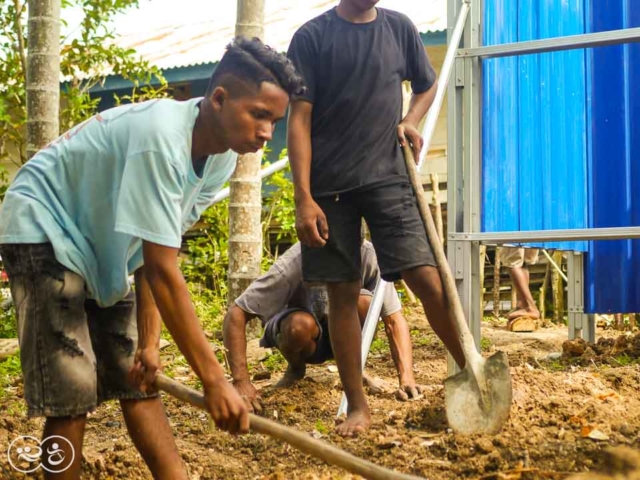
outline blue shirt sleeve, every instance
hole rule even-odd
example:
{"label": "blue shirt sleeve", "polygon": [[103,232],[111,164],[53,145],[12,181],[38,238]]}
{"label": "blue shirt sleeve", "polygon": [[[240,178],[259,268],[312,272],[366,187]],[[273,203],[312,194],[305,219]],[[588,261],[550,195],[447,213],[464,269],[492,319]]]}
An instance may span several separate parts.
{"label": "blue shirt sleeve", "polygon": [[181,202],[184,190],[185,177],[169,158],[157,152],[148,151],[136,154],[127,158],[117,200],[115,226],[116,231],[134,236],[146,241],[178,249],[181,245]]}

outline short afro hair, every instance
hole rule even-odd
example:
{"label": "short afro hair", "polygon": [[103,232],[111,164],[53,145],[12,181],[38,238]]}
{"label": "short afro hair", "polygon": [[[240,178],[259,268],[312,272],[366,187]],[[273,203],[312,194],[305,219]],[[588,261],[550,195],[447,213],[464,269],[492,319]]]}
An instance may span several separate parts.
{"label": "short afro hair", "polygon": [[283,89],[290,97],[300,95],[305,89],[302,77],[298,74],[292,62],[283,54],[277,52],[257,38],[249,39],[240,36],[235,38],[226,48],[225,53],[211,76],[207,91],[207,95],[211,94],[215,88],[223,83],[225,77],[230,76],[254,85],[259,88],[263,82],[268,82],[276,85]]}

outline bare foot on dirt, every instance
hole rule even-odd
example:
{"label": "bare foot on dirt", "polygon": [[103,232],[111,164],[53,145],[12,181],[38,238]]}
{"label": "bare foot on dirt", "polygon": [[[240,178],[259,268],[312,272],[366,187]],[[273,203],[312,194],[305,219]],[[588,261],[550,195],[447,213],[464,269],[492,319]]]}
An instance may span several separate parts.
{"label": "bare foot on dirt", "polygon": [[301,380],[305,375],[306,369],[306,365],[296,366],[292,366],[290,363],[284,375],[274,386],[276,388],[287,388],[292,386]]}
{"label": "bare foot on dirt", "polygon": [[336,426],[336,433],[341,436],[346,437],[355,437],[367,430],[371,426],[372,420],[368,408],[365,410],[358,410],[354,409],[347,414],[347,418],[341,423]]}
{"label": "bare foot on dirt", "polygon": [[535,308],[522,308],[524,309],[519,309],[512,312],[508,315],[507,320],[513,320],[517,318],[524,317],[528,317],[534,319],[540,319],[540,312]]}

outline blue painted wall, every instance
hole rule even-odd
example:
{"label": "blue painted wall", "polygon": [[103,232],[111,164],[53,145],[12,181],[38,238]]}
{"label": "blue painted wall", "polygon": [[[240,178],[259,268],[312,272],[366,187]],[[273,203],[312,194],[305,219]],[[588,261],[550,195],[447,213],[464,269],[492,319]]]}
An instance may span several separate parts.
{"label": "blue painted wall", "polygon": [[[640,226],[640,157],[640,99],[637,92],[640,79],[640,47],[638,43],[587,50],[589,118],[588,134],[590,149],[588,157],[589,171],[589,225],[595,227]],[[638,276],[640,265],[640,240],[590,242],[588,257],[586,282],[588,311],[602,313],[640,312],[640,280]],[[586,22],[589,33],[640,26],[640,2],[636,0],[587,0]]]}
{"label": "blue painted wall", "polygon": [[[634,226],[640,225],[640,107],[640,44],[634,44],[491,60],[484,62],[483,123],[483,227],[485,231]],[[633,0],[486,0],[484,14],[484,44],[493,44],[636,27],[640,27],[640,1]],[[590,313],[640,312],[640,240],[588,242],[586,258],[586,310]],[[585,243],[575,242],[548,246],[585,251]]]}
{"label": "blue painted wall", "polygon": [[[482,194],[483,207],[482,231],[501,231],[569,228],[583,228],[587,226],[586,192],[586,116],[585,55],[583,50],[487,60],[483,62]],[[489,45],[584,33],[583,0],[487,0],[484,4],[484,44]],[[545,243],[546,248],[559,248],[585,251],[585,242]]]}

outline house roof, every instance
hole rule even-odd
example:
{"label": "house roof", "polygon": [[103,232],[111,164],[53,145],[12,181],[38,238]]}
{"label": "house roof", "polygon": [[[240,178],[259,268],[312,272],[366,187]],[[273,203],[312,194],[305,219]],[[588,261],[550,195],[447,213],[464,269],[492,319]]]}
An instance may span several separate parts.
{"label": "house roof", "polygon": [[[212,63],[220,59],[226,46],[234,36],[236,15],[236,2],[228,0],[217,1],[203,0],[141,0],[140,7],[115,20],[116,42],[121,46],[135,49],[142,58],[163,70]],[[265,0],[265,43],[280,51],[286,51],[290,40],[297,29],[307,21],[337,5],[338,0]],[[402,12],[408,15],[422,33],[441,31],[447,28],[446,5],[445,0],[381,0],[378,6]]]}

